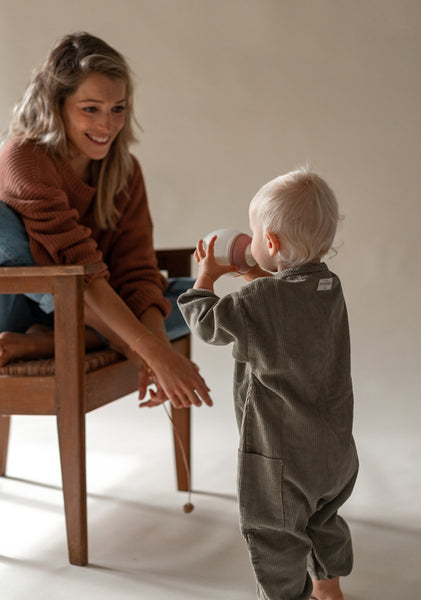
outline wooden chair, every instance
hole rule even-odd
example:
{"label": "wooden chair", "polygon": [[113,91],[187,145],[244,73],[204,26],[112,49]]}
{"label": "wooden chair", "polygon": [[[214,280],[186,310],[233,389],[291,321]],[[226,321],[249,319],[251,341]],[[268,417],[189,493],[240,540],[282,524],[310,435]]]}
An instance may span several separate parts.
{"label": "wooden chair", "polygon": [[[69,558],[73,565],[85,565],[88,561],[87,538],[87,526],[85,424],[86,413],[135,391],[138,383],[137,368],[116,352],[109,350],[85,354],[84,343],[83,291],[85,267],[80,266],[54,266],[34,267],[0,267],[0,293],[44,292],[55,294],[55,359],[22,361],[14,362],[0,369],[0,475],[5,475],[9,433],[11,415],[56,415],[57,421]],[[157,251],[159,265],[170,277],[190,276],[190,260],[193,248]],[[190,408],[172,411],[172,417],[184,450],[187,464],[190,468]],[[189,480],[182,452],[175,436],[174,443],[178,490],[188,490]],[[187,335],[173,342],[173,349],[190,358],[190,336]]]}

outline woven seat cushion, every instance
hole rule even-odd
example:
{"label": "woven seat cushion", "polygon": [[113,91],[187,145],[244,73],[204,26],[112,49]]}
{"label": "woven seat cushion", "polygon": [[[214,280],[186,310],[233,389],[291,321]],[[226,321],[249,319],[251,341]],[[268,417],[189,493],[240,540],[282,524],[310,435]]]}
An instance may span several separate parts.
{"label": "woven seat cushion", "polygon": [[[55,374],[55,362],[53,357],[48,359],[28,360],[20,360],[11,362],[5,366],[0,368],[0,375],[15,376],[29,376],[33,377],[42,376],[50,376]],[[120,361],[123,357],[118,352],[109,349],[87,353],[85,357],[85,372],[88,373],[96,370],[100,368]]]}

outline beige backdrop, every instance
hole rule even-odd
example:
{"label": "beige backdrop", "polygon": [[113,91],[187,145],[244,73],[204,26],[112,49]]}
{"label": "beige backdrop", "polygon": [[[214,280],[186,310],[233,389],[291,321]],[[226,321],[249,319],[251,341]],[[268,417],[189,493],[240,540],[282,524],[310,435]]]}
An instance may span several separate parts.
{"label": "beige backdrop", "polygon": [[[122,0],[114,3],[97,0],[0,0],[0,127],[7,127],[11,108],[25,86],[31,69],[43,59],[53,42],[63,34],[83,29],[103,37],[127,57],[137,77],[137,116],[144,131],[138,133],[141,143],[133,149],[143,165],[154,219],[156,246],[189,245],[214,228],[231,226],[248,230],[247,207],[250,198],[265,181],[308,160],[335,189],[345,218],[338,236],[339,254],[328,264],[341,276],[348,300],[353,346],[353,372],[356,400],[356,435],[362,466],[357,489],[346,510],[356,519],[382,521],[405,527],[421,527],[421,500],[419,471],[421,411],[420,350],[421,245],[420,238],[420,79],[419,72],[421,4],[418,0]],[[226,448],[230,457],[237,440],[230,398],[231,370],[230,349],[207,348],[196,342],[195,355],[213,390],[216,407],[195,412],[199,429],[206,422],[231,428],[233,441]],[[222,281],[221,290],[229,289],[239,282]]]}

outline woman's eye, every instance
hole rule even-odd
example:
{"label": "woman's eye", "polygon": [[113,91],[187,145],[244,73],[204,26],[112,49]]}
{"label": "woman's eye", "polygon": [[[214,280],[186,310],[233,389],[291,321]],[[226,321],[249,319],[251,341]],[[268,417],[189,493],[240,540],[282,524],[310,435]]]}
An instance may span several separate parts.
{"label": "woman's eye", "polygon": [[83,111],[87,113],[93,113],[97,110],[95,106],[88,106],[83,108]]}
{"label": "woman's eye", "polygon": [[112,112],[119,113],[123,113],[121,112],[125,111],[126,107],[124,106],[115,106],[112,110],[114,111]]}

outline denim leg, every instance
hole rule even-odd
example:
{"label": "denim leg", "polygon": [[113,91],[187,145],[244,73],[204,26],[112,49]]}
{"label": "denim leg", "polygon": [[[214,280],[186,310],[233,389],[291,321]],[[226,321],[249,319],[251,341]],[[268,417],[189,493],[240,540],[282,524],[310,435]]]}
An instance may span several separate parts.
{"label": "denim leg", "polygon": [[[6,331],[24,332],[33,323],[52,324],[54,305],[53,295],[49,294],[38,293],[24,295],[0,294],[0,331]],[[30,251],[28,236],[20,216],[0,200],[0,266],[26,266],[35,264]]]}
{"label": "denim leg", "polygon": [[187,277],[180,277],[178,278],[169,278],[169,284],[167,289],[164,294],[165,297],[170,300],[172,307],[172,311],[165,321],[165,326],[167,334],[170,340],[173,341],[188,334],[190,331],[177,305],[177,300],[180,295],[194,286],[195,279]]}

